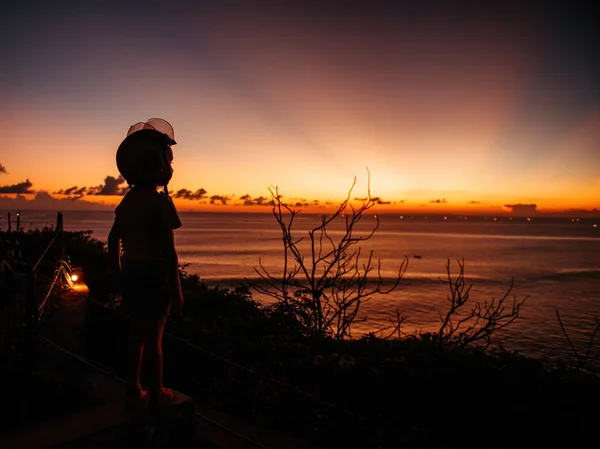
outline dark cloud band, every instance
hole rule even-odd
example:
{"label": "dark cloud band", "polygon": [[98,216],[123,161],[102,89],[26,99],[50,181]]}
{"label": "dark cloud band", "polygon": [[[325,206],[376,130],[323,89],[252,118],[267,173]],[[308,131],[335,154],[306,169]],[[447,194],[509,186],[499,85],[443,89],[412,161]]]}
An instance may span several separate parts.
{"label": "dark cloud band", "polygon": [[27,178],[26,181],[12,185],[0,186],[0,193],[17,194],[30,194],[35,192],[30,188],[34,185]]}

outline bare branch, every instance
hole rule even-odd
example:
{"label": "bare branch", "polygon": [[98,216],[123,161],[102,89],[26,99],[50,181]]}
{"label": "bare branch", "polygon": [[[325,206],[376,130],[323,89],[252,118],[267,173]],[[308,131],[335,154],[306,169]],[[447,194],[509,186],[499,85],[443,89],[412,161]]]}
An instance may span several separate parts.
{"label": "bare branch", "polygon": [[576,368],[580,370],[583,369],[590,369],[595,372],[590,365],[600,357],[600,353],[594,357],[591,357],[591,351],[595,348],[594,344],[597,335],[600,330],[600,321],[597,316],[594,316],[595,323],[596,325],[587,341],[585,354],[581,354],[576,348],[568,334],[559,313],[558,308],[555,311],[562,332],[577,361]]}
{"label": "bare branch", "polygon": [[[357,227],[366,211],[376,205],[371,196],[369,174],[367,199],[356,207],[351,201],[356,182],[354,178],[346,197],[331,216],[320,216],[320,223],[308,232],[308,253],[300,244],[304,238],[294,238],[292,234],[295,216],[300,212],[285,203],[277,187],[269,189],[273,203],[273,214],[280,227],[283,246],[283,270],[281,276],[268,272],[259,260],[259,268],[254,268],[263,281],[262,285],[252,286],[258,291],[274,298],[278,301],[296,309],[294,313],[311,332],[340,338],[351,337],[352,324],[361,320],[358,316],[361,305],[375,295],[387,294],[397,288],[408,264],[408,257],[404,258],[391,284],[387,285],[381,274],[381,264],[379,260],[375,262],[372,250],[364,259],[360,244],[372,238],[379,227],[379,221],[377,217],[366,233],[357,231]],[[330,231],[340,225],[344,226],[340,238]],[[376,277],[372,276],[376,269]]]}
{"label": "bare branch", "polygon": [[459,272],[454,278],[451,273],[449,259],[446,266],[447,276],[446,283],[449,288],[448,300],[450,304],[449,308],[445,315],[440,316],[442,323],[437,334],[440,340],[444,342],[453,342],[463,346],[483,343],[486,348],[492,344],[492,337],[500,330],[506,327],[519,317],[521,308],[527,297],[519,301],[513,296],[512,304],[508,302],[508,298],[514,286],[514,278],[504,295],[498,301],[494,298],[490,301],[476,302],[468,312],[462,313],[463,309],[470,299],[470,292],[472,285],[466,285],[464,274],[464,260],[458,260]]}

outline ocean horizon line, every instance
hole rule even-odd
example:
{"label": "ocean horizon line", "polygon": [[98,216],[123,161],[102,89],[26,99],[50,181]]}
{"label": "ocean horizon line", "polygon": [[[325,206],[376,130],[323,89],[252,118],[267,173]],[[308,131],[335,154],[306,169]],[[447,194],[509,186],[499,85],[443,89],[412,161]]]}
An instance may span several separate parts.
{"label": "ocean horizon line", "polygon": [[[464,217],[488,219],[498,218],[519,219],[561,218],[566,219],[593,220],[600,218],[600,210],[583,210],[559,212],[542,212],[538,211],[530,214],[517,214],[509,212],[488,213],[474,212],[430,212],[432,213],[405,211],[407,212],[389,211],[382,211],[378,212],[370,211],[363,212],[363,216],[376,217],[385,217],[396,216],[400,219],[408,220],[418,218],[426,219],[431,218],[447,219]],[[5,209],[0,209],[0,219],[5,218],[7,213],[16,214],[47,213],[66,213],[89,214],[100,213],[104,214],[113,213],[115,209]],[[272,210],[245,210],[241,209],[229,210],[185,210],[178,210],[178,214],[195,215],[207,214],[212,215],[230,215],[234,214],[245,215],[273,215]],[[305,212],[300,208],[296,208],[304,216],[331,216],[335,214],[327,212]],[[290,213],[284,212],[284,216]]]}

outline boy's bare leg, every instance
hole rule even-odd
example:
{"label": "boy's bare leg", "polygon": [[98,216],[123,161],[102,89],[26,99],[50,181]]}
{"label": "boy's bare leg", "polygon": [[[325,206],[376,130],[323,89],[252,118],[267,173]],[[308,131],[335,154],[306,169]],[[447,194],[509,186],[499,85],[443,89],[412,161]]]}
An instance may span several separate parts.
{"label": "boy's bare leg", "polygon": [[132,318],[130,324],[130,331],[128,345],[127,375],[128,387],[128,394],[130,398],[137,399],[143,398],[143,390],[141,386],[141,374],[145,337],[148,326],[143,320]]}
{"label": "boy's bare leg", "polygon": [[172,391],[163,387],[163,358],[162,343],[164,332],[166,317],[160,317],[153,321],[146,336],[145,346],[149,360],[151,364],[152,385],[151,394],[154,400],[159,401],[164,400],[168,400],[172,398]]}

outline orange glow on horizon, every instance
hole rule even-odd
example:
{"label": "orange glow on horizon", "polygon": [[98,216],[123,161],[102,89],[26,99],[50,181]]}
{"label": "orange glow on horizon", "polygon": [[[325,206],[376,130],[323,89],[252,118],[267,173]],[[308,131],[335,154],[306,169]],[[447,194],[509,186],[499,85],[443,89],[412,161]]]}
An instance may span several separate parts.
{"label": "orange glow on horizon", "polygon": [[[446,198],[438,203],[431,200],[391,201],[387,204],[375,204],[369,213],[386,214],[427,214],[478,215],[485,214],[510,215],[513,211],[505,204],[537,204],[537,213],[548,214],[563,213],[567,210],[576,210],[589,211],[598,210],[596,198],[590,197],[588,202],[582,201],[576,203],[568,198],[557,199],[553,202],[541,202],[526,198],[519,201],[501,201],[490,198],[486,201],[479,202],[451,200]],[[62,195],[49,195],[53,202],[43,204],[36,208],[35,194],[26,194],[18,196],[27,202],[20,204],[20,210],[75,210],[79,209],[94,210],[113,210],[121,200],[121,196],[90,195],[80,200],[73,200],[72,196]],[[271,213],[272,207],[266,203],[262,205],[246,205],[235,196],[224,204],[217,202],[212,204],[207,200],[196,201],[174,198],[174,202],[179,212],[220,212],[243,213]],[[300,210],[304,213],[318,214],[334,212],[345,198],[321,200],[318,204],[309,203],[303,198],[290,198],[283,199],[292,209]],[[7,207],[0,202],[0,210],[18,210],[19,206]],[[11,194],[0,194],[0,201],[4,198],[16,199],[17,195]],[[357,207],[363,202],[354,200],[350,202]]]}
{"label": "orange glow on horizon", "polygon": [[[368,166],[372,197],[377,197],[376,213],[510,213],[504,205],[535,204],[540,212],[600,208],[600,107],[597,94],[598,60],[591,35],[597,29],[584,21],[581,28],[546,26],[556,19],[549,10],[527,8],[501,20],[488,7],[482,16],[452,6],[450,15],[427,8],[399,12],[391,5],[384,11],[364,4],[365,15],[348,7],[342,20],[332,20],[326,8],[296,14],[287,10],[259,14],[253,4],[250,13],[228,10],[209,15],[192,6],[171,12],[180,19],[165,21],[160,10],[149,9],[124,21],[122,8],[106,9],[114,31],[107,39],[104,20],[82,3],[82,13],[45,6],[56,20],[27,21],[9,32],[11,37],[1,49],[3,60],[15,62],[3,79],[2,147],[0,181],[0,208],[114,208],[121,199],[117,196],[100,196],[97,192],[122,192],[124,182],[112,190],[103,187],[119,178],[114,155],[131,124],[159,116],[172,123],[175,133],[173,191],[178,210],[190,211],[268,212],[269,188],[277,184],[287,200],[312,214],[332,210],[344,199],[355,175],[358,179],[351,198],[366,196]],[[9,25],[28,12],[17,5]],[[16,201],[15,191],[33,192]]]}

